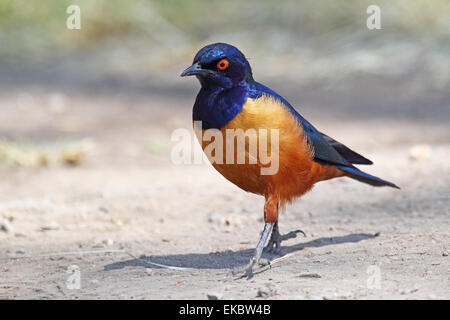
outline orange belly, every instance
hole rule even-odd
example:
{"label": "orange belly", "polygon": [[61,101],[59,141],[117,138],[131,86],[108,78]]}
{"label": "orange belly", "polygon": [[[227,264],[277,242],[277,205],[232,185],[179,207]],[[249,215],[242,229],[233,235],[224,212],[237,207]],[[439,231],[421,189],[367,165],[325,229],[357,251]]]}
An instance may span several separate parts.
{"label": "orange belly", "polygon": [[[314,153],[307,143],[306,136],[300,124],[285,106],[274,98],[264,97],[256,99],[248,99],[240,113],[224,127],[220,130],[221,136],[218,129],[215,133],[210,131],[216,129],[200,130],[194,124],[194,129],[203,149],[214,167],[218,171],[227,179],[244,190],[250,192],[277,199],[283,205],[310,190],[315,182],[345,175],[342,171],[333,166],[319,164],[313,161]],[[270,143],[275,138],[269,129],[278,129],[278,166],[272,164],[261,158],[259,153],[251,152],[249,144],[256,142],[258,151],[263,145],[267,146],[267,154],[271,155],[276,149],[272,150]],[[228,129],[234,130],[239,129],[246,131],[245,148],[245,163],[236,163],[239,154],[237,139],[226,134]],[[223,151],[221,156],[217,149],[211,151],[211,143],[215,142],[216,146],[220,146],[215,139],[222,139]],[[226,151],[232,145],[234,159],[233,163],[227,162]],[[259,143],[261,134],[260,129],[264,129],[268,134],[268,143]],[[260,169],[272,167],[278,167],[277,171],[272,174],[262,174]],[[215,137],[208,140],[202,139],[208,130]]]}

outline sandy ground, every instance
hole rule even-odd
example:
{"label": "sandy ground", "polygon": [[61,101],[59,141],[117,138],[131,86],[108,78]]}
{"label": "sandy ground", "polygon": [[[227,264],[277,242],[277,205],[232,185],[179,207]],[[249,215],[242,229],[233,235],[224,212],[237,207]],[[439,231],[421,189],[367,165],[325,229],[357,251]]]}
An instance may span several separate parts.
{"label": "sandy ground", "polygon": [[[190,128],[191,108],[198,84],[177,84],[172,90],[140,89],[135,91],[120,87],[113,89],[73,87],[69,84],[24,85],[21,89],[4,84],[0,100],[1,116],[0,136],[12,140],[24,139],[35,144],[89,138],[95,146],[79,166],[54,165],[35,167],[0,164],[0,219],[9,221],[0,233],[0,298],[17,299],[206,299],[208,295],[216,295],[224,299],[450,299],[449,251],[450,247],[450,165],[449,96],[445,90],[425,94],[417,90],[417,82],[400,79],[391,82],[368,77],[343,85],[343,80],[333,85],[284,85],[274,82],[269,84],[283,94],[319,129],[365,155],[376,163],[366,171],[397,183],[403,189],[375,188],[345,178],[320,183],[309,193],[288,207],[280,217],[281,233],[301,229],[307,234],[283,243],[280,256],[267,255],[273,260],[271,268],[262,267],[252,279],[234,277],[227,274],[231,268],[245,264],[252,254],[263,225],[263,198],[243,192],[222,177],[209,164],[174,166],[170,160],[170,132],[179,127]],[[418,144],[426,144],[431,151],[415,160],[411,158],[411,149]],[[54,92],[64,95],[63,107],[47,102]],[[184,268],[174,269],[156,267],[146,262]]]}

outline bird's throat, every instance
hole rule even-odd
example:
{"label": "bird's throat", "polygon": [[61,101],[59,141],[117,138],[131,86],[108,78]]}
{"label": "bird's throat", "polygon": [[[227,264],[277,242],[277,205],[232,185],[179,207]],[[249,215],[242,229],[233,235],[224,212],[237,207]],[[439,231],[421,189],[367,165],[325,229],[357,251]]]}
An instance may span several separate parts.
{"label": "bird's throat", "polygon": [[228,89],[224,89],[219,87],[213,88],[202,88],[198,94],[193,110],[193,121],[201,121],[203,129],[212,129],[210,128],[220,129],[232,120],[235,116],[241,112],[242,108],[248,97],[248,90],[247,85],[241,85]]}

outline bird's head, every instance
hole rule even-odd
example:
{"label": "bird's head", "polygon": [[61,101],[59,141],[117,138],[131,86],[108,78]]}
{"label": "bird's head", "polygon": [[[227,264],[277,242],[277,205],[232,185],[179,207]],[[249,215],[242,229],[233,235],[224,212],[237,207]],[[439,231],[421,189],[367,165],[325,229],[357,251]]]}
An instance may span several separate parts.
{"label": "bird's head", "polygon": [[203,88],[204,87],[214,87],[231,88],[239,85],[243,83],[252,81],[252,74],[250,66],[244,55],[234,46],[224,43],[216,43],[205,46],[194,57],[193,65],[184,70],[181,75],[182,77],[194,75],[198,78]]}

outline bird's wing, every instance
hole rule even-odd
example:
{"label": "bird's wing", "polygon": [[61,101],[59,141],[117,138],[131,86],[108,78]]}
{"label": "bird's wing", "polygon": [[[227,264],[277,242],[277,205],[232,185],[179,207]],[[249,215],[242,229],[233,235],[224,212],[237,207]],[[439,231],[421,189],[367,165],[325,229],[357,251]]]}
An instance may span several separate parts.
{"label": "bird's wing", "polygon": [[285,99],[269,88],[257,82],[254,82],[248,85],[250,86],[249,95],[252,98],[257,98],[265,95],[270,96],[280,101],[287,106],[289,110],[302,126],[307,136],[308,143],[314,148],[314,160],[321,163],[352,167],[352,163],[357,164],[372,164],[372,162],[364,157],[353,151],[341,143],[320,132],[294,109]]}
{"label": "bird's wing", "polygon": [[373,162],[363,156],[352,150],[343,144],[326,135],[322,133],[321,132],[322,137],[342,156],[348,161],[353,164],[358,164],[369,165],[373,164]]}

